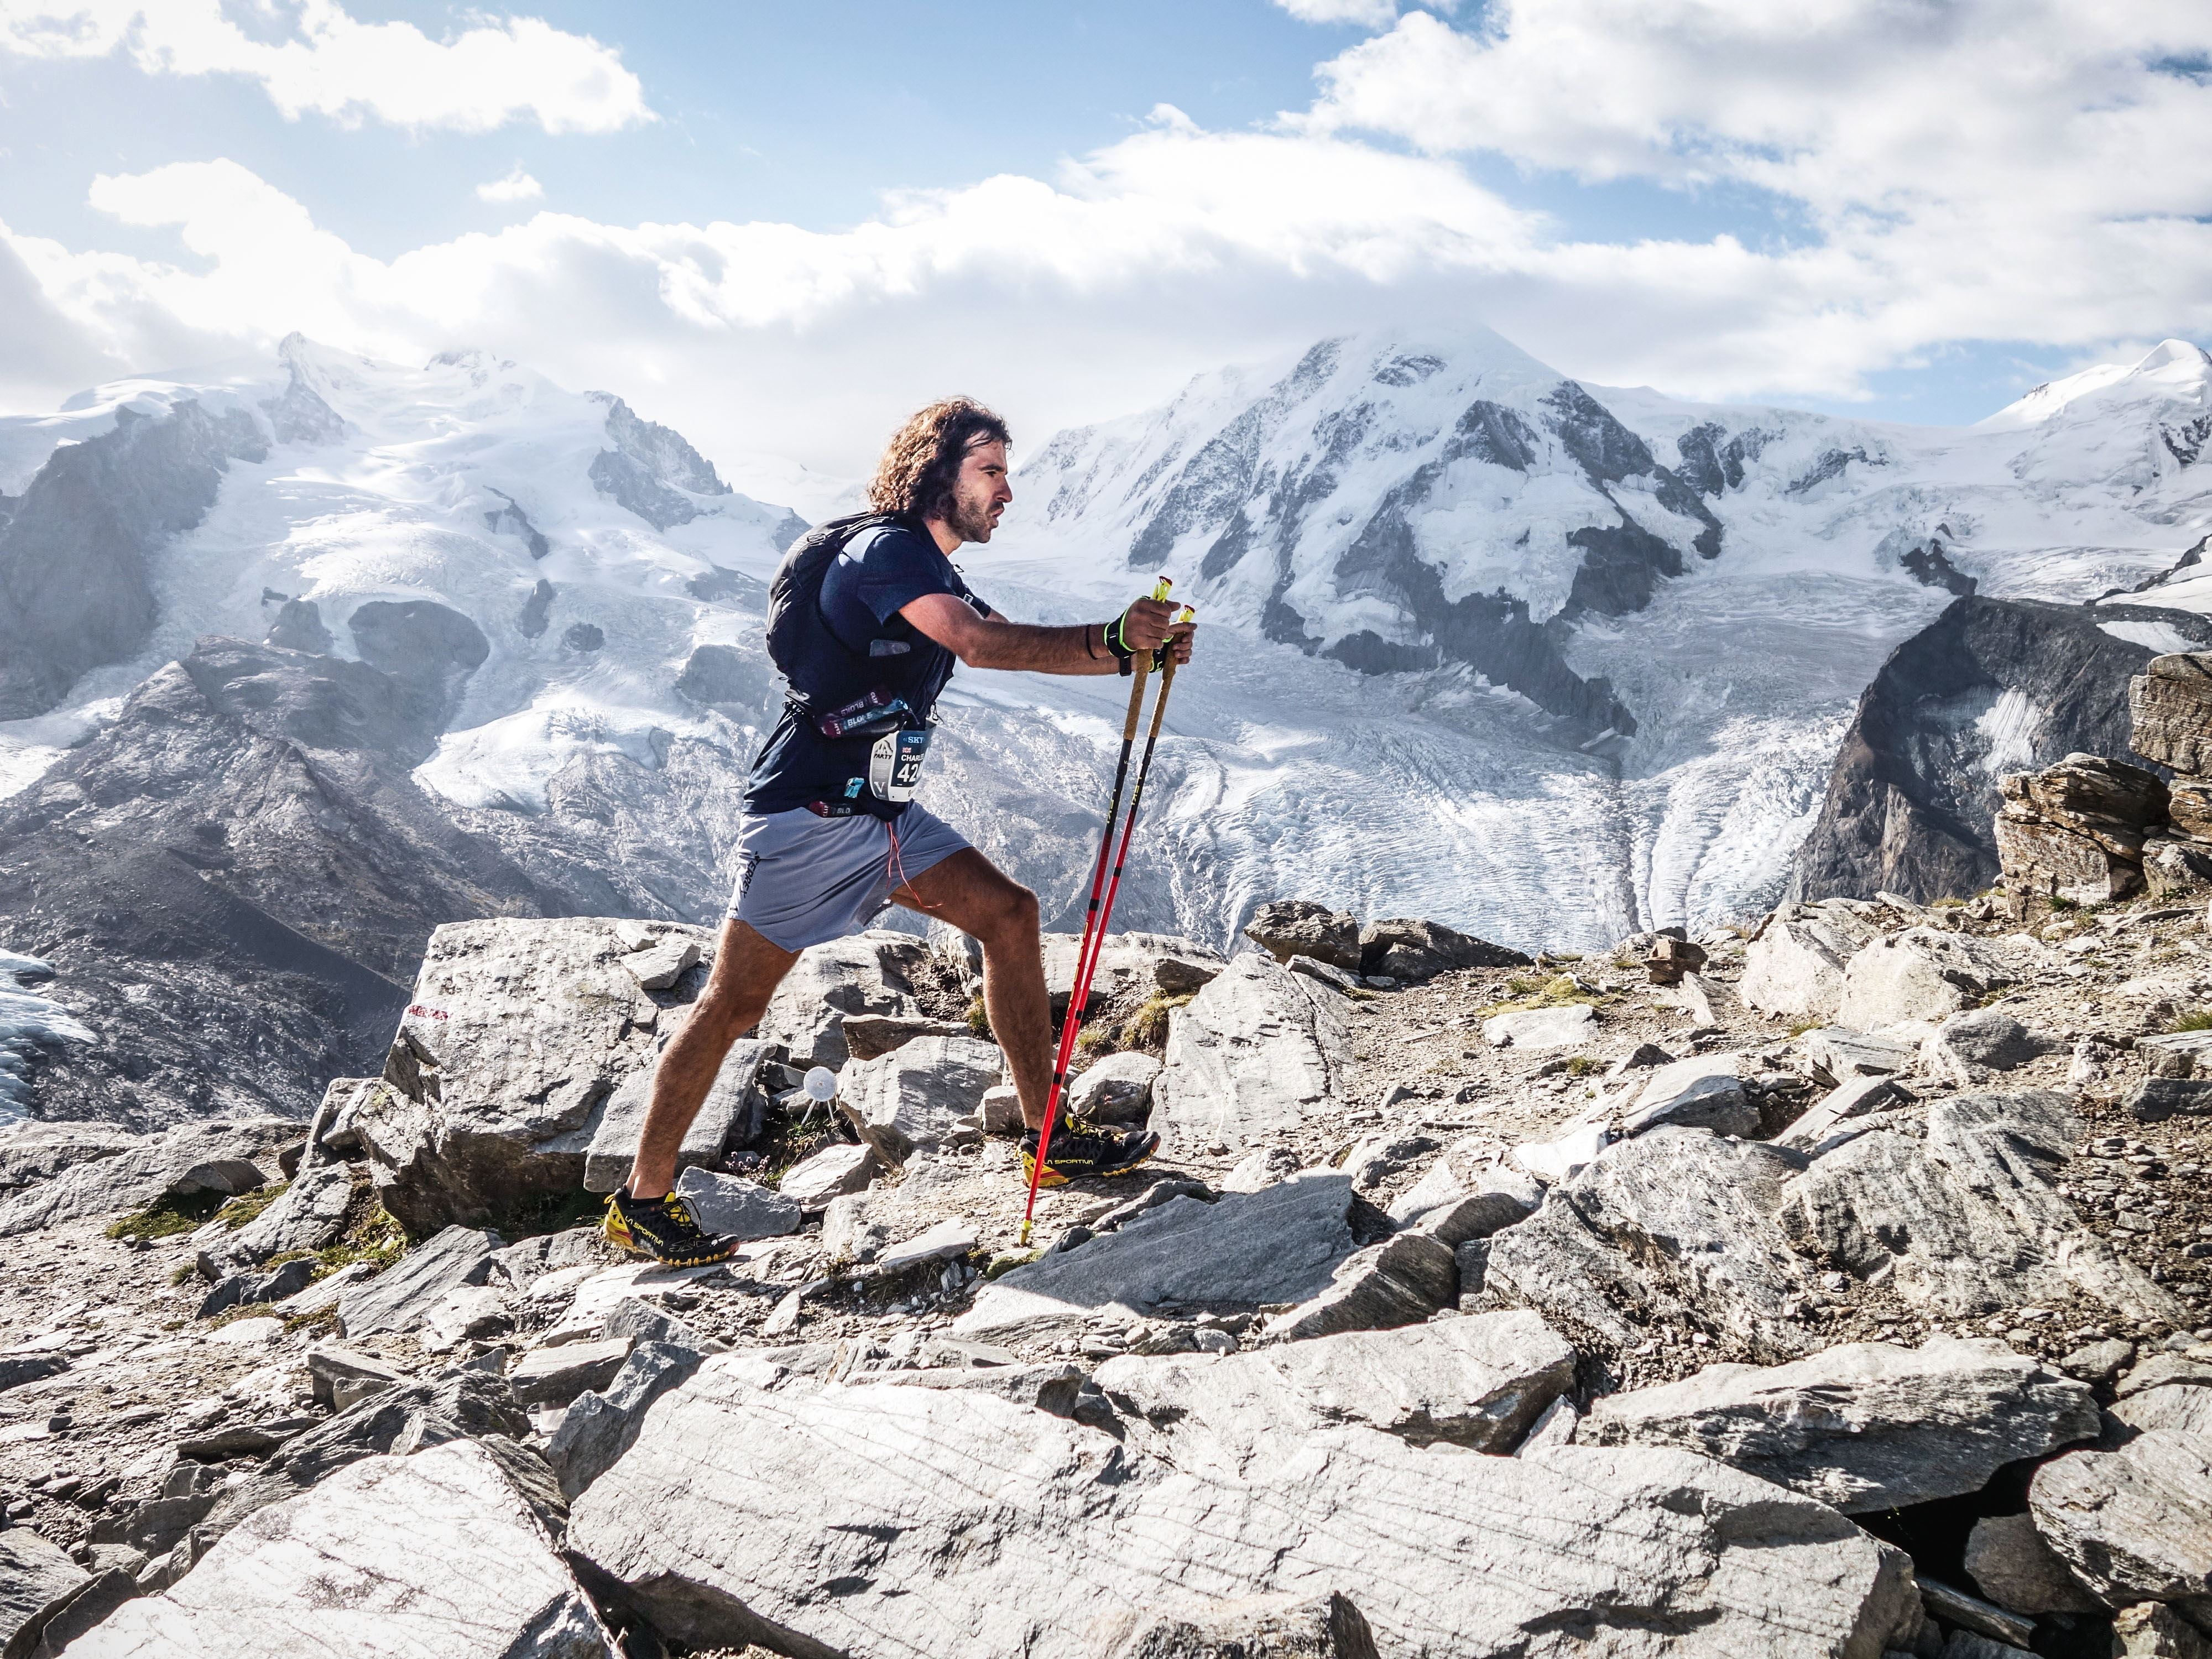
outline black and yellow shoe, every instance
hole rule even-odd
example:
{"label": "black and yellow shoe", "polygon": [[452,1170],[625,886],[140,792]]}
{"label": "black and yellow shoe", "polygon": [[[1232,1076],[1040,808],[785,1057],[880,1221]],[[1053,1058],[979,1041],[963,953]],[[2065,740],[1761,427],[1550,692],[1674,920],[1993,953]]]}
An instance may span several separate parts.
{"label": "black and yellow shoe", "polygon": [[603,1236],[617,1247],[676,1267],[694,1267],[725,1261],[734,1253],[738,1241],[730,1237],[704,1233],[684,1200],[672,1191],[658,1200],[636,1200],[620,1191],[610,1196],[602,1227]]}
{"label": "black and yellow shoe", "polygon": [[[1056,1126],[1042,1171],[1036,1178],[1038,1188],[1058,1186],[1075,1178],[1118,1176],[1133,1171],[1151,1159],[1159,1144],[1158,1134],[1140,1129],[1118,1133],[1081,1130],[1071,1125]],[[1022,1140],[1024,1181],[1028,1182],[1035,1170],[1039,1136],[1035,1130],[1026,1131]]]}

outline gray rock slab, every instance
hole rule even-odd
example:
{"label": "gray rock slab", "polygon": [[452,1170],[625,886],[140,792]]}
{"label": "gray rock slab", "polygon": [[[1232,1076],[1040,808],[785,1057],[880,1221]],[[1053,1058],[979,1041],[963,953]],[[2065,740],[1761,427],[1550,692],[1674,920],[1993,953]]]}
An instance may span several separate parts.
{"label": "gray rock slab", "polygon": [[1424,1321],[1440,1309],[1455,1307],[1460,1290],[1455,1249],[1418,1231],[1408,1231],[1356,1252],[1336,1267],[1328,1290],[1269,1321],[1265,1334],[1273,1341],[1295,1342],[1346,1332],[1388,1329]]}
{"label": "gray rock slab", "polygon": [[2031,1618],[2054,1612],[2099,1613],[2102,1607],[2042,1540],[2030,1515],[2021,1514],[1979,1518],[1970,1533],[1964,1555],[1965,1569],[1984,1596],[2012,1613]]}
{"label": "gray rock slab", "polygon": [[785,1652],[865,1653],[872,1659],[1019,1653],[1034,1659],[1092,1659],[1147,1618],[1204,1600],[1335,1591],[1358,1606],[1386,1654],[1500,1654],[1538,1652],[1571,1628],[1586,1650],[1645,1659],[1876,1655],[1921,1623],[1906,1559],[1826,1508],[1694,1455],[1666,1449],[1559,1448],[1525,1460],[1419,1447],[1364,1427],[1321,1430],[1249,1481],[1183,1474],[1096,1430],[975,1390],[873,1385],[766,1391],[722,1356],[655,1406],[631,1450],[576,1500],[568,1547],[613,1578],[664,1636],[702,1648],[760,1642]]}
{"label": "gray rock slab", "polygon": [[1443,1320],[1395,1330],[1352,1332],[1223,1356],[1119,1357],[1101,1364],[1092,1378],[1125,1414],[1143,1419],[1158,1437],[1160,1452],[1180,1468],[1243,1477],[1268,1462],[1294,1454],[1299,1442],[1316,1429],[1358,1424],[1419,1445],[1443,1443],[1489,1453],[1514,1447],[1539,1414],[1573,1383],[1574,1350],[1532,1312],[1513,1311]]}
{"label": "gray rock slab", "polygon": [[841,1075],[838,1103],[862,1139],[890,1164],[902,1164],[917,1153],[937,1149],[959,1133],[960,1121],[975,1113],[985,1091],[1000,1082],[1004,1058],[995,1045],[971,1037],[921,1037],[873,1060],[850,1064]]}
{"label": "gray rock slab", "polygon": [[0,1237],[9,1237],[82,1218],[143,1210],[165,1198],[209,1193],[234,1195],[258,1189],[276,1175],[276,1149],[299,1136],[301,1123],[270,1118],[190,1123],[149,1135],[110,1156],[81,1161],[0,1203]]}
{"label": "gray rock slab", "polygon": [[975,1034],[967,1024],[921,1018],[881,1014],[847,1014],[842,1023],[842,1033],[851,1060],[862,1061],[876,1059],[920,1036],[969,1036]]}
{"label": "gray rock slab", "polygon": [[1473,1239],[1486,1237],[1528,1218],[1540,1203],[1542,1190],[1533,1178],[1518,1170],[1500,1165],[1474,1173],[1459,1190],[1445,1194],[1446,1185],[1459,1187],[1460,1177],[1453,1172],[1447,1156],[1389,1206],[1390,1218],[1452,1247]]}
{"label": "gray rock slab", "polygon": [[304,1165],[283,1194],[229,1239],[223,1253],[234,1260],[259,1263],[277,1254],[318,1250],[335,1242],[343,1231],[346,1212],[354,1194],[353,1173],[345,1164],[326,1158]]}
{"label": "gray rock slab", "polygon": [[389,1385],[404,1382],[405,1375],[384,1361],[333,1343],[320,1343],[309,1347],[305,1359],[312,1381],[313,1395],[319,1405],[332,1406],[339,1384],[368,1381]]}
{"label": "gray rock slab", "polygon": [[1111,1233],[1018,1268],[985,1285],[953,1328],[957,1335],[988,1342],[1088,1326],[1099,1311],[1115,1305],[1146,1315],[1167,1306],[1242,1305],[1303,1302],[1329,1287],[1333,1270],[1356,1248],[1347,1218],[1355,1198],[1348,1176],[1328,1173],[1301,1175],[1250,1194],[1230,1194],[1210,1204],[1182,1196],[1138,1215]]}
{"label": "gray rock slab", "polygon": [[616,1659],[619,1651],[532,1510],[485,1447],[465,1441],[356,1462],[299,1498],[262,1510],[217,1542],[188,1574],[161,1595],[129,1601],[69,1649],[73,1659],[299,1659],[307,1656],[435,1653],[445,1659]]}
{"label": "gray rock slab", "polygon": [[1001,1364],[984,1367],[941,1366],[872,1375],[868,1381],[902,1386],[982,1390],[1019,1405],[1063,1417],[1072,1417],[1086,1378],[1084,1372],[1074,1364],[1063,1362]]}
{"label": "gray rock slab", "polygon": [[1110,1659],[1378,1659],[1372,1631],[1350,1599],[1334,1593],[1308,1597],[1291,1595],[1235,1599],[1184,1612],[1150,1615],[1113,1651]]}
{"label": "gray rock slab", "polygon": [[1617,1351],[1642,1342],[1647,1324],[1662,1321],[1727,1333],[1762,1358],[1784,1362],[1807,1352],[1812,1339],[1787,1316],[1790,1307],[1811,1289],[1809,1264],[1794,1251],[1777,1218],[1787,1186],[1804,1167],[1803,1157],[1759,1143],[1721,1139],[1705,1131],[1668,1127],[1613,1145],[1549,1194],[1535,1215],[1487,1241],[1485,1291],[1510,1304],[1533,1308],[1571,1337]]}
{"label": "gray rock slab", "polygon": [[1385,918],[1369,922],[1360,932],[1360,973],[1368,975],[1382,975],[1401,981],[1423,981],[1455,969],[1528,967],[1533,960],[1523,953],[1458,931],[1432,921],[1417,918]]}
{"label": "gray rock slab", "polygon": [[2212,1115],[2212,1079],[2150,1077],[2143,1079],[2132,1088],[2123,1103],[2123,1109],[2137,1121],[2154,1122],[2174,1118]]}
{"label": "gray rock slab", "polygon": [[570,1267],[602,1265],[606,1250],[597,1226],[579,1226],[556,1233],[533,1235],[494,1252],[495,1274],[526,1294],[546,1274]]}
{"label": "gray rock slab", "polygon": [[630,1338],[620,1336],[529,1349],[507,1370],[507,1380],[520,1401],[530,1407],[568,1406],[585,1391],[605,1391],[618,1373],[634,1346]]}
{"label": "gray rock slab", "polygon": [[2115,1386],[2116,1396],[2124,1399],[2150,1389],[2175,1384],[2188,1386],[2212,1386],[2212,1362],[2185,1353],[2159,1351],[2138,1361],[2121,1376]]}
{"label": "gray rock slab", "polygon": [[0,1192],[52,1179],[75,1165],[114,1156],[139,1144],[141,1137],[109,1125],[89,1121],[24,1120],[0,1127]]}
{"label": "gray rock slab", "polygon": [[[678,1151],[677,1169],[718,1166],[734,1141],[744,1135],[757,1121],[758,1073],[770,1046],[758,1039],[740,1039],[732,1045]],[[629,1073],[613,1091],[600,1113],[586,1153],[583,1184],[587,1191],[611,1194],[627,1182],[649,1103],[653,1069],[648,1064]]]}
{"label": "gray rock slab", "polygon": [[2136,1344],[2119,1338],[2089,1342],[2063,1355],[2057,1362],[2061,1370],[2093,1384],[2111,1381],[2134,1359]]}
{"label": "gray rock slab", "polygon": [[1790,1187],[1781,1206],[1781,1223],[1808,1258],[1828,1261],[1863,1280],[1878,1280],[1911,1305],[1953,1319],[2087,1296],[2132,1317],[2181,1324],[2186,1315],[2179,1302],[2082,1225],[2072,1206],[2055,1190],[2081,1130],[2072,1098],[2048,1090],[1957,1095],[1927,1106],[1924,1139],[1895,1127],[1869,1130],[1823,1153]]}
{"label": "gray rock slab", "polygon": [[915,992],[916,975],[927,973],[931,952],[925,941],[887,930],[871,930],[859,935],[805,950],[771,999],[757,1033],[763,1040],[786,1047],[791,1064],[802,1069],[818,1065],[841,1071],[852,1057],[841,1027],[847,1014],[880,1014],[914,1019],[927,1018]]}
{"label": "gray rock slab", "polygon": [[1980,1491],[2000,1466],[2097,1437],[2100,1416],[2090,1390],[1995,1341],[1938,1337],[1915,1349],[1884,1343],[1845,1344],[1780,1367],[1714,1364],[1682,1381],[1596,1399],[1577,1432],[1578,1444],[1674,1444],[1712,1457],[1856,1515]]}
{"label": "gray rock slab", "polygon": [[1837,1086],[1857,1079],[1891,1075],[1911,1068],[1917,1053],[1911,1043],[1871,1036],[1839,1026],[1827,1026],[1807,1034],[1802,1039],[1808,1059]]}
{"label": "gray rock slab", "polygon": [[1631,1103],[1622,1124],[1623,1133],[1633,1136],[1668,1124],[1706,1128],[1717,1133],[1744,1136],[1757,1131],[1759,1115],[1743,1086],[1741,1056],[1731,1054],[1693,1057],[1656,1068]]}
{"label": "gray rock slab", "polygon": [[2142,1390],[2115,1401],[2111,1415],[2118,1421],[2137,1431],[2161,1429],[2200,1436],[2212,1442],[2212,1388],[2170,1384]]}
{"label": "gray rock slab", "polygon": [[738,1176],[696,1167],[685,1170],[677,1181],[676,1192],[689,1203],[695,1218],[705,1231],[748,1240],[785,1236],[798,1231],[803,1219],[800,1201],[785,1192]]}
{"label": "gray rock slab", "polygon": [[908,1239],[885,1247],[877,1259],[877,1269],[884,1275],[896,1274],[923,1265],[945,1261],[967,1255],[977,1247],[977,1232],[974,1223],[950,1218]]}
{"label": "gray rock slab", "polygon": [[2002,954],[1984,940],[1917,926],[1867,944],[1850,958],[1844,973],[1843,994],[1833,1016],[1838,1024],[1865,1032],[1911,1021],[1938,1020],[1979,1003],[1990,992],[2013,982],[2019,975]]}
{"label": "gray rock slab", "polygon": [[1223,1145],[1237,1152],[1338,1113],[1350,1042],[1340,994],[1308,978],[1292,975],[1263,954],[1249,953],[1235,959],[1188,1004],[1171,1015],[1163,1068],[1154,1082],[1152,1125],[1171,1149]]}
{"label": "gray rock slab", "polygon": [[2112,1451],[2076,1450],[2042,1465],[2029,1485],[2029,1509],[2039,1534],[2082,1583],[2108,1605],[2118,1607],[2138,1601],[2196,1600],[2212,1611],[2212,1439],[2166,1429],[2153,1429]]}
{"label": "gray rock slab", "polygon": [[2025,1651],[2033,1635],[2033,1622],[1941,1580],[1922,1574],[1918,1587],[1927,1613],[1945,1624],[1961,1627],[1950,1630],[1943,1647],[1945,1659],[1959,1654],[1965,1659],[1999,1659],[2015,1651]]}
{"label": "gray rock slab", "polygon": [[1581,1047],[1595,1039],[1598,1016],[1594,1007],[1584,1003],[1560,1006],[1517,1011],[1495,1016],[1483,1023],[1481,1032],[1486,1042],[1495,1047],[1510,1047],[1522,1051],[1540,1052]]}
{"label": "gray rock slab", "polygon": [[700,961],[701,952],[698,940],[690,939],[671,939],[624,956],[623,965],[646,992],[669,990],[684,973]]}
{"label": "gray rock slab", "polygon": [[338,1334],[350,1340],[380,1333],[403,1334],[418,1327],[443,1300],[447,1292],[462,1285],[483,1284],[489,1273],[494,1254],[504,1243],[496,1232],[452,1225],[407,1252],[376,1278],[343,1293],[338,1303]]}
{"label": "gray rock slab", "polygon": [[1966,1088],[1986,1082],[1994,1073],[2013,1070],[2063,1046],[2056,1040],[2034,1032],[2000,1008],[1972,1009],[1950,1016],[1920,1045],[1920,1065],[1931,1075]]}
{"label": "gray rock slab", "polygon": [[1904,1102],[1907,1097],[1900,1085],[1887,1075],[1862,1075],[1830,1091],[1775,1138],[1775,1144],[1811,1152],[1826,1148],[1824,1144],[1854,1121]]}
{"label": "gray rock slab", "polygon": [[1763,1013],[1792,1018],[1831,1018],[1842,999],[1844,971],[1851,957],[1879,932],[1876,927],[1838,906],[1787,906],[1771,915],[1747,945],[1739,994],[1747,1004]]}
{"label": "gray rock slab", "polygon": [[632,1349],[605,1389],[583,1392],[569,1404],[545,1448],[545,1459],[555,1472],[565,1496],[573,1501],[623,1455],[635,1440],[647,1409],[663,1395],[690,1378],[706,1358],[702,1352],[682,1344],[645,1340]]}
{"label": "gray rock slab", "polygon": [[778,1190],[798,1201],[804,1211],[817,1211],[836,1196],[864,1192],[884,1166],[872,1147],[863,1145],[838,1144],[828,1147],[787,1170],[778,1183]]}
{"label": "gray rock slab", "polygon": [[[1132,931],[1108,935],[1100,951],[1092,981],[1091,1000],[1094,1005],[1104,1000],[1146,995],[1156,990],[1195,990],[1225,965],[1224,958],[1210,947],[1184,936]],[[1047,933],[1042,942],[1048,994],[1055,1016],[1064,1011],[1071,994],[1079,941],[1076,934]]]}
{"label": "gray rock slab", "polygon": [[0,1651],[14,1656],[33,1653],[46,1621],[92,1580],[93,1576],[82,1570],[61,1548],[27,1526],[13,1526],[0,1530]]}
{"label": "gray rock slab", "polygon": [[1085,1069],[1068,1087],[1067,1110],[1077,1119],[1118,1125],[1143,1123],[1150,1109],[1153,1085],[1162,1069],[1161,1061],[1140,1052],[1130,1051],[1108,1055]]}
{"label": "gray rock slab", "polygon": [[[585,1180],[588,1155],[611,1098],[633,1074],[651,1069],[662,1026],[673,1024],[705,981],[703,971],[687,975],[682,991],[646,994],[624,965],[628,952],[614,923],[587,918],[501,918],[447,924],[434,931],[384,1067],[386,1087],[360,1098],[355,1119],[383,1206],[418,1237],[450,1224],[492,1225],[520,1205],[573,1193]],[[705,946],[706,929],[672,929]]]}

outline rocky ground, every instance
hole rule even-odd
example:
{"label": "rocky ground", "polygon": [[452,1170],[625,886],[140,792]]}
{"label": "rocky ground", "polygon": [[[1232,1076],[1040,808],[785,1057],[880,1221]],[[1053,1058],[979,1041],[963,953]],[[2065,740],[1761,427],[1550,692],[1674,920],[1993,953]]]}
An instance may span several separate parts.
{"label": "rocky ground", "polygon": [[[383,1079],[338,1080],[313,1125],[253,1119],[134,1135],[49,1123],[0,1139],[0,1223],[14,1265],[0,1285],[0,1611],[16,1654],[387,1650],[501,1654],[1475,1654],[2199,1655],[2212,1643],[2212,944],[2203,897],[2074,904],[1999,895],[1925,908],[1896,898],[1788,907],[1744,933],[1640,936],[1604,957],[1523,959],[1439,928],[1270,905],[1233,960],[1167,936],[1115,936],[1073,1096],[1083,1113],[1158,1129],[1162,1152],[1139,1176],[1047,1189],[1029,1247],[1000,1054],[967,1020],[974,963],[964,941],[875,933],[811,952],[752,1041],[739,1044],[685,1152],[685,1191],[748,1243],[728,1266],[676,1271],[616,1258],[581,1221],[626,1165],[652,1056],[690,1012],[714,941],[676,924],[526,920],[457,924],[434,936]],[[798,1085],[814,1064],[838,1072],[835,1115]],[[1053,941],[1047,971],[1064,1000],[1073,949]]]}

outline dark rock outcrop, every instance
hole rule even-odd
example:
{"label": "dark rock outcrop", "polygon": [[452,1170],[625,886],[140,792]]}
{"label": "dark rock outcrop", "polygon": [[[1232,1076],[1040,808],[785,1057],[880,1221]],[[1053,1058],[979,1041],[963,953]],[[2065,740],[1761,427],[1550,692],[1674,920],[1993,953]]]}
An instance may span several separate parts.
{"label": "dark rock outcrop", "polygon": [[701,702],[739,704],[750,708],[766,706],[774,684],[773,672],[763,653],[750,653],[733,646],[710,644],[696,647],[674,685],[679,692]]}
{"label": "dark rock outcrop", "polygon": [[435,707],[434,725],[441,731],[459,703],[466,678],[489,656],[489,645],[481,629],[467,615],[430,600],[367,602],[353,612],[348,624],[362,661],[392,677]]}
{"label": "dark rock outcrop", "polygon": [[313,653],[326,653],[332,650],[335,640],[321,619],[319,605],[313,601],[296,599],[285,599],[266,637],[269,644],[289,650]]}
{"label": "dark rock outcrop", "polygon": [[54,450],[0,526],[0,720],[22,719],[53,709],[81,674],[128,658],[149,639],[156,609],[148,560],[172,536],[196,526],[209,510],[231,459],[263,460],[268,453],[257,422],[243,410],[213,416],[197,403],[186,402],[165,416],[149,417],[122,407],[112,431]]}
{"label": "dark rock outcrop", "polygon": [[588,475],[595,488],[662,532],[691,520],[702,511],[688,495],[721,495],[733,493],[711,465],[672,428],[638,417],[623,400],[608,393],[586,394],[608,404],[606,434],[614,447],[594,457]]}
{"label": "dark rock outcrop", "polygon": [[329,1076],[374,1071],[430,931],[458,915],[566,913],[573,901],[532,879],[490,840],[456,826],[446,804],[422,791],[409,774],[434,749],[440,728],[435,691],[356,662],[210,638],[140,686],[113,724],[0,808],[0,912],[9,918],[9,942],[52,961],[71,1010],[97,1036],[34,1062],[31,1079],[40,1115],[148,1127],[222,1111],[267,1110],[304,1118]]}
{"label": "dark rock outcrop", "polygon": [[2071,606],[1967,596],[1893,651],[1864,694],[1840,747],[1820,817],[1796,855],[1791,896],[1808,900],[1892,891],[1923,901],[1973,894],[1994,883],[2001,868],[1993,832],[2002,775],[2048,766],[2072,752],[2124,756],[2130,748],[2129,683],[2155,654],[2151,648],[2113,635],[2104,623],[2160,623],[2193,640],[2212,642],[2212,622],[2187,613],[2131,606]]}

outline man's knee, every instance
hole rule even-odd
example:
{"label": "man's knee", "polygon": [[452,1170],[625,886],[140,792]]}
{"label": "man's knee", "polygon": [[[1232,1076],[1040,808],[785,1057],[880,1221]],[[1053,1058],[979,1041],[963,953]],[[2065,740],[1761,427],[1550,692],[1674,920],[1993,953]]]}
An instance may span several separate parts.
{"label": "man's knee", "polygon": [[997,896],[987,919],[988,931],[980,937],[986,947],[1017,949],[1031,945],[1040,936],[1041,909],[1034,891],[1017,883],[1009,882]]}

